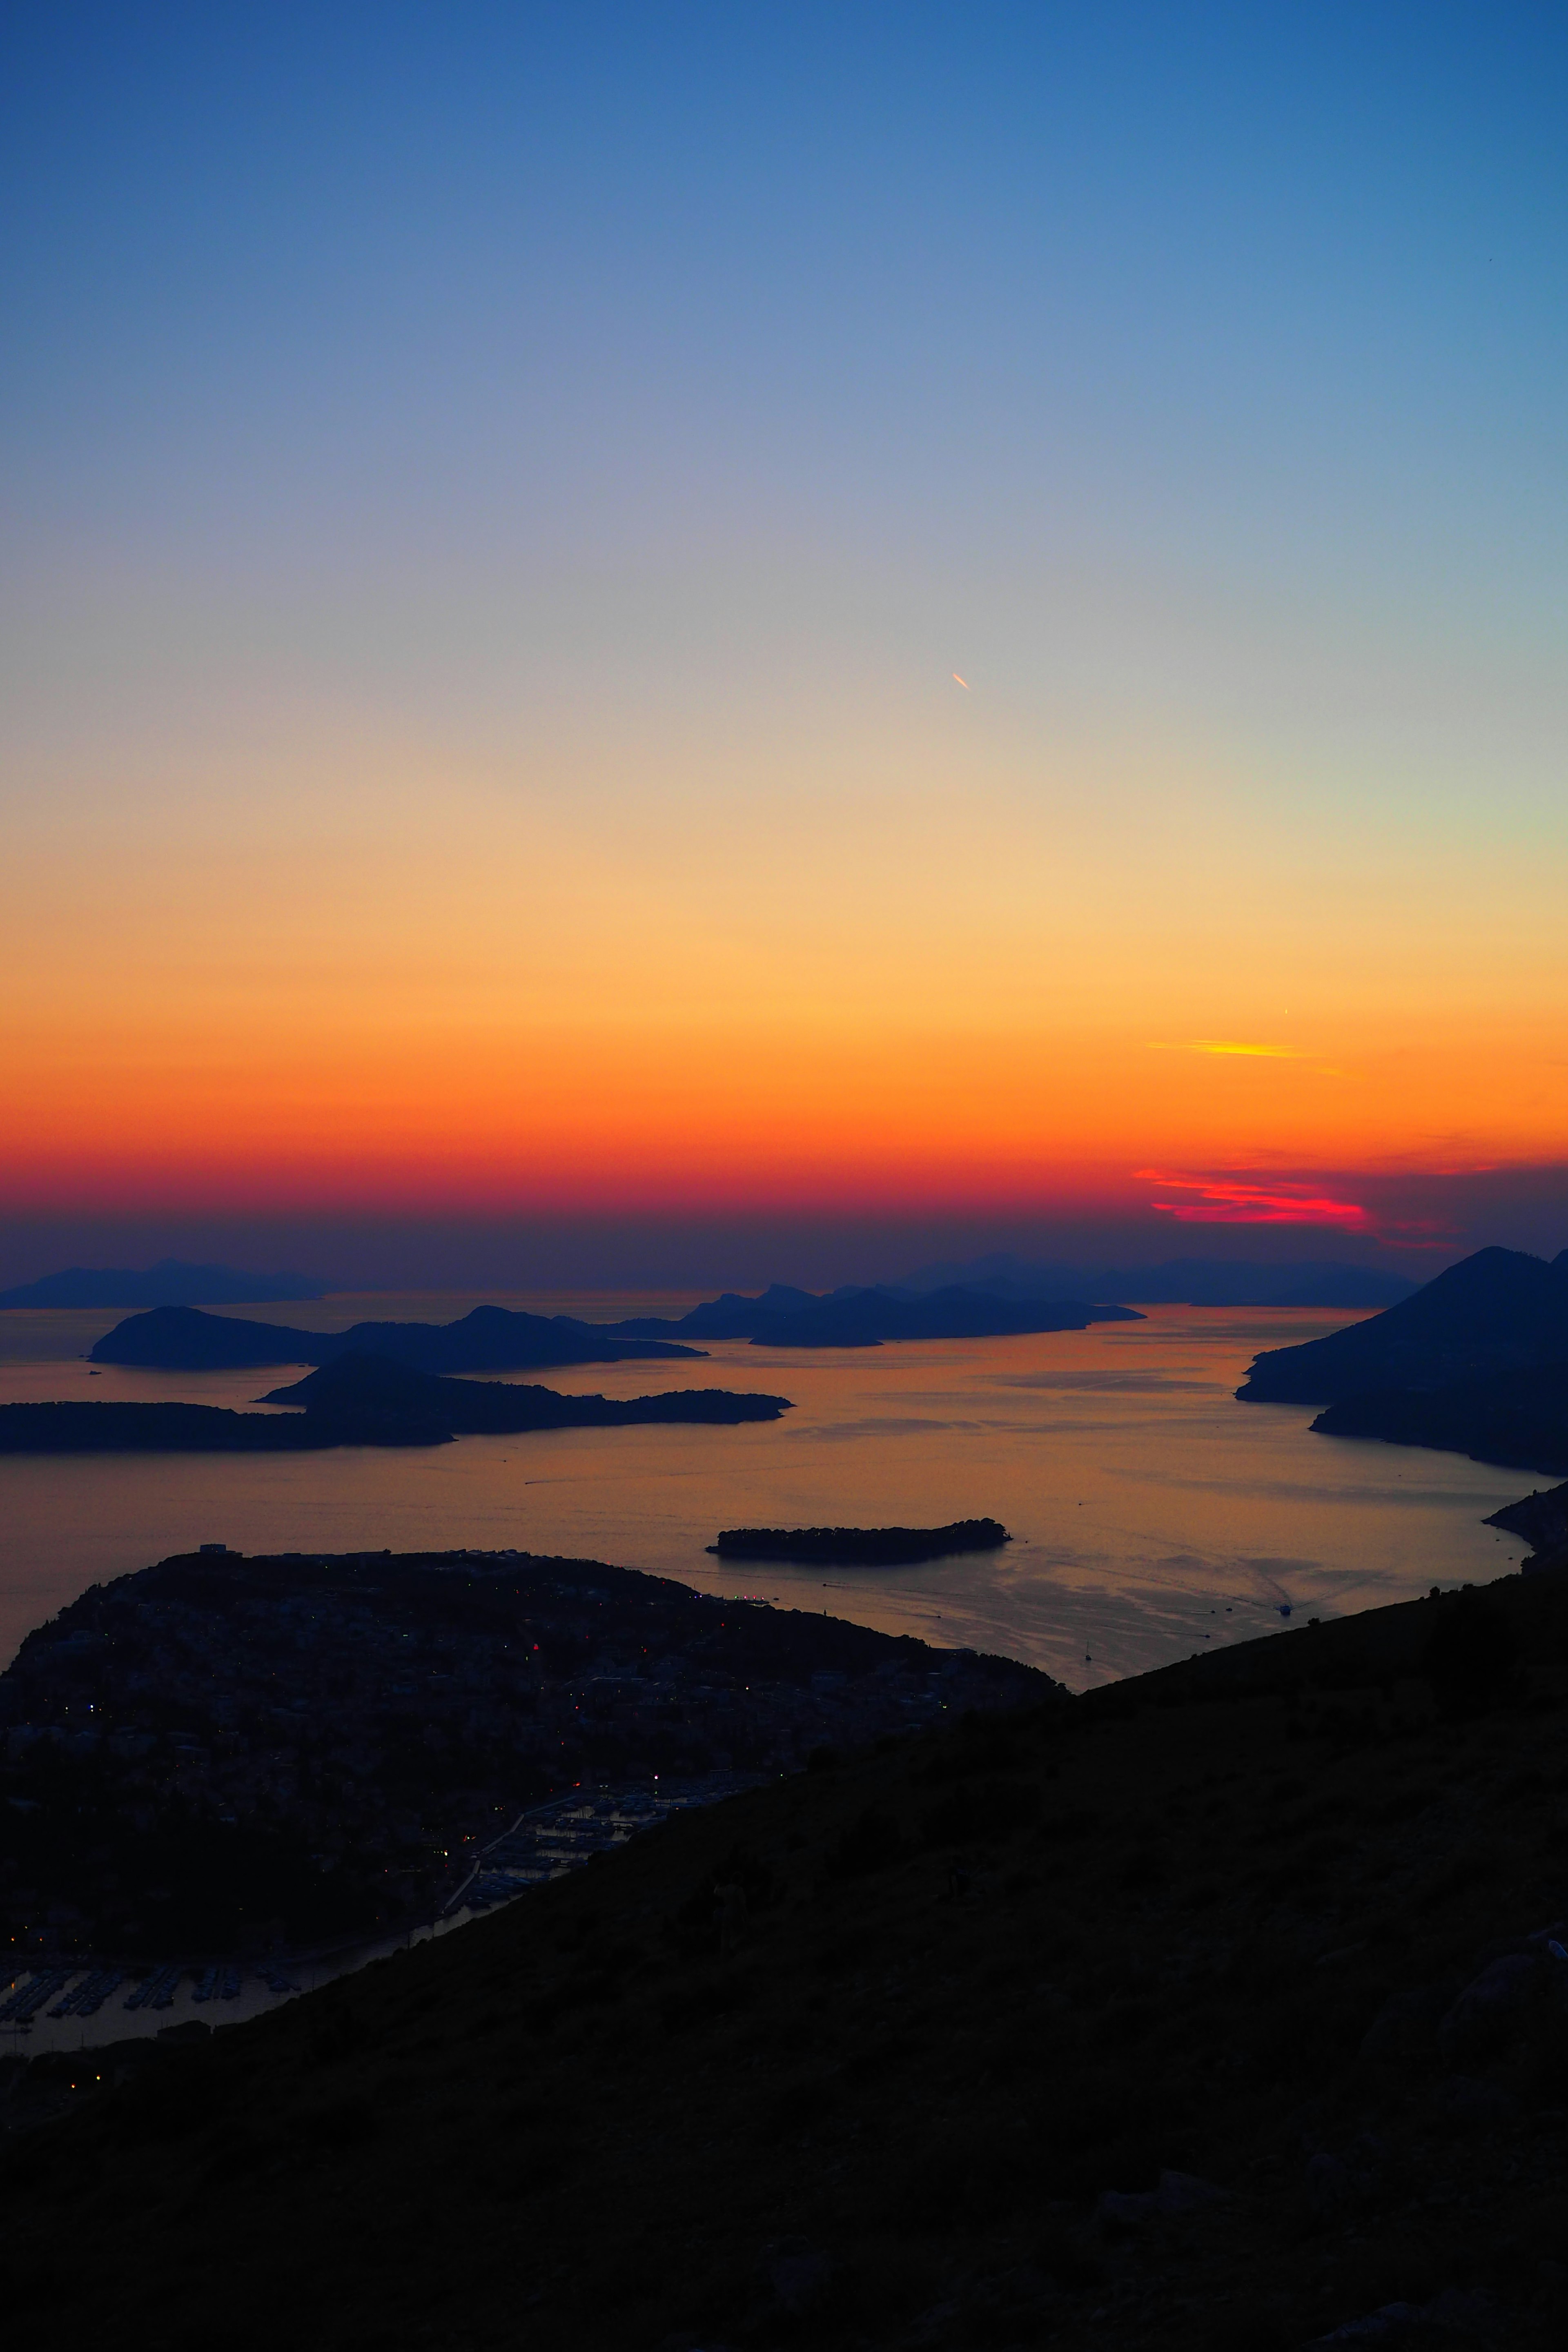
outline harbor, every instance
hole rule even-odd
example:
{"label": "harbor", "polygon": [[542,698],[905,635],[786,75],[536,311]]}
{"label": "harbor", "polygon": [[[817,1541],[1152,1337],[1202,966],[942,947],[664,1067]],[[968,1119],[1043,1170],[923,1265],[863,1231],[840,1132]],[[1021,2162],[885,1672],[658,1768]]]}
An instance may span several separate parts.
{"label": "harbor", "polygon": [[713,1803],[759,1783],[760,1775],[731,1772],[628,1788],[574,1788],[523,1812],[477,1857],[469,1874],[432,1922],[368,1943],[246,1960],[205,1957],[159,1963],[42,1959],[0,1969],[0,2058],[90,2050],[127,2040],[176,2034],[183,2038],[258,2016],[300,1993],[350,1974],[413,1944],[447,1934],[623,1844],[679,1811]]}

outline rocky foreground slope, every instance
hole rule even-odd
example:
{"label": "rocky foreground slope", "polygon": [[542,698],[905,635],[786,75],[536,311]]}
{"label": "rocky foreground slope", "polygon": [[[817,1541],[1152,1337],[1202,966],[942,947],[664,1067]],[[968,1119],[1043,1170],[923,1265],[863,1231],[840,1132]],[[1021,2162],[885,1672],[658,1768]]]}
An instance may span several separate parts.
{"label": "rocky foreground slope", "polygon": [[6,2309],[61,2350],[91,2345],[539,2347],[897,2347],[918,2352],[1043,2344],[1267,2352],[1318,2342],[1543,2347],[1563,2341],[1568,2196],[1568,1565],[1248,1644],[1068,1704],[918,1736],[686,1816],[480,1925],[100,2085],[84,2067],[73,2113],[14,2140],[0,2200]]}

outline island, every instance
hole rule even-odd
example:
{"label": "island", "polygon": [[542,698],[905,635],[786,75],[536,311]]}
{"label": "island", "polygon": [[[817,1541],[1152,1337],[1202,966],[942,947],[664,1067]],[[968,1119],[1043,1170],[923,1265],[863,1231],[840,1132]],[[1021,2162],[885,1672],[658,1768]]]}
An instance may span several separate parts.
{"label": "island", "polygon": [[22,1402],[0,1406],[0,1453],[171,1452],[284,1453],[350,1445],[429,1445],[449,1443],[459,1434],[510,1434],[549,1430],[671,1423],[737,1424],[775,1420],[793,1408],[789,1398],[716,1390],[676,1391],[631,1399],[566,1395],[540,1386],[460,1380],[420,1373],[374,1356],[353,1354],[258,1401],[298,1410],[253,1412],[181,1402]]}
{"label": "island", "polygon": [[244,1557],[216,1545],[93,1588],[28,1638],[0,1680],[0,1924],[11,1951],[173,1964],[183,1955],[263,1953],[268,1947],[431,1918],[461,1888],[475,1860],[529,1807],[578,1788],[644,1791],[715,1773],[771,1775],[977,1708],[1059,1700],[1059,1687],[1035,1669],[805,1612],[705,1595],[670,1580],[603,1564],[511,1550]]}
{"label": "island", "polygon": [[689,1339],[750,1341],[763,1347],[869,1348],[893,1341],[1003,1336],[1085,1328],[1096,1321],[1143,1319],[1137,1310],[1119,1305],[1091,1305],[1077,1301],[1018,1300],[952,1286],[914,1297],[886,1286],[846,1288],[822,1297],[776,1284],[753,1298],[729,1292],[673,1321],[653,1318],[630,1318],[606,1328],[615,1334],[654,1339],[679,1334]]}
{"label": "island", "polygon": [[693,1341],[746,1339],[765,1347],[873,1347],[892,1340],[967,1338],[1084,1328],[1095,1321],[1142,1319],[1128,1307],[1018,1301],[953,1288],[912,1299],[886,1289],[854,1289],[821,1297],[776,1285],[754,1299],[729,1293],[675,1321],[652,1317],[598,1326],[567,1316],[543,1317],[484,1305],[448,1325],[364,1320],[339,1332],[326,1334],[170,1305],[128,1318],[91,1348],[91,1361],[176,1370],[229,1370],[294,1361],[321,1366],[350,1353],[374,1353],[436,1374],[501,1371],[646,1358],[701,1358],[707,1351]]}
{"label": "island", "polygon": [[90,1361],[174,1370],[232,1370],[294,1362],[324,1365],[346,1355],[374,1353],[435,1374],[512,1370],[641,1359],[699,1359],[705,1350],[668,1339],[630,1338],[566,1317],[547,1318],[484,1305],[448,1325],[365,1320],[336,1333],[322,1333],[169,1306],[127,1318],[90,1349]]}
{"label": "island", "polygon": [[750,1528],[723,1530],[708,1550],[723,1558],[829,1565],[892,1566],[912,1565],[949,1556],[998,1549],[1011,1540],[1008,1531],[994,1518],[982,1517],[927,1528],[820,1527],[791,1529]]}

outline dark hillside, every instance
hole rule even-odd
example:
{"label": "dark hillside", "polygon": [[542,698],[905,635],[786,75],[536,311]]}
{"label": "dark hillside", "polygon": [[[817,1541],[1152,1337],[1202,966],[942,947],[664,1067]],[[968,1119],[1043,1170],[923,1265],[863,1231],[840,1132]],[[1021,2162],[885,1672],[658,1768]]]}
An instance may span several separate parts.
{"label": "dark hillside", "polygon": [[1495,1247],[1479,1251],[1435,1278],[1412,1297],[1372,1318],[1316,1340],[1260,1354],[1237,1395],[1247,1402],[1292,1402],[1323,1405],[1371,1391],[1434,1388],[1479,1376],[1568,1360],[1568,1250],[1550,1263],[1525,1254]]}
{"label": "dark hillside", "polygon": [[15,2146],[0,2206],[8,2312],[55,2347],[447,2347],[658,2352],[787,2345],[942,2351],[1041,2344],[1283,2352],[1382,2312],[1380,2324],[1336,2341],[1555,2347],[1567,2326],[1568,2011],[1563,1837],[1568,1818],[1568,1568],[1266,1640],[1025,1717],[978,1718],[689,1814],[473,1928],[143,2068]]}
{"label": "dark hillside", "polygon": [[1310,1424],[1315,1432],[1458,1452],[1479,1461],[1560,1475],[1568,1471],[1568,1363],[1558,1362],[1430,1389],[1376,1391],[1343,1399],[1321,1412]]}

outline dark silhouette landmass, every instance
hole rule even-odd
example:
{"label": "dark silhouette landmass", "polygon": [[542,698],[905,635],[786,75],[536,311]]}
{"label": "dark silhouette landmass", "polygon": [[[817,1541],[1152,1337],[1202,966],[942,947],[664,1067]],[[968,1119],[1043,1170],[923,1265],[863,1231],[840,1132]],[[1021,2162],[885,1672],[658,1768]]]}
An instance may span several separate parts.
{"label": "dark silhouette landmass", "polygon": [[1542,1492],[1536,1492],[1489,1515],[1483,1522],[1521,1537],[1531,1545],[1535,1554],[1547,1556],[1568,1552],[1568,1483]]}
{"label": "dark silhouette landmass", "polygon": [[295,1362],[325,1365],[344,1355],[372,1353],[435,1374],[510,1370],[640,1359],[700,1358],[704,1350],[678,1343],[616,1337],[612,1330],[565,1317],[545,1318],[483,1305],[448,1326],[367,1320],[337,1333],[310,1332],[280,1325],[207,1315],[190,1307],[166,1307],[132,1317],[102,1338],[90,1351],[91,1361],[182,1370],[223,1370]]}
{"label": "dark silhouette landmass", "polygon": [[1237,1395],[1243,1402],[1331,1404],[1378,1391],[1443,1389],[1468,1380],[1568,1362],[1568,1250],[1551,1262],[1522,1253],[1494,1247],[1481,1250],[1444,1272],[1409,1298],[1361,1323],[1302,1345],[1259,1354]]}
{"label": "dark silhouette landmass", "polygon": [[952,1555],[1000,1548],[1011,1539],[1005,1528],[993,1518],[979,1518],[924,1528],[896,1527],[876,1528],[739,1528],[721,1531],[710,1551],[726,1558],[829,1564],[887,1566],[914,1564]]}
{"label": "dark silhouette landmass", "polygon": [[69,1268],[0,1293],[0,1308],[133,1308],[312,1300],[325,1297],[329,1286],[297,1273],[253,1274],[220,1265],[195,1265],[169,1258],[146,1270]]}
{"label": "dark silhouette landmass", "polygon": [[352,1430],[338,1422],[306,1414],[260,1414],[175,1402],[105,1403],[66,1401],[0,1405],[0,1454],[195,1453],[293,1453],[351,1444],[435,1444],[450,1442],[453,1432],[404,1423],[394,1428],[367,1423]]}
{"label": "dark silhouette landmass", "polygon": [[719,1390],[671,1391],[632,1399],[564,1395],[543,1387],[434,1376],[371,1354],[341,1358],[300,1381],[268,1392],[259,1402],[300,1406],[309,1418],[358,1423],[369,1418],[436,1423],[457,1434],[505,1433],[551,1428],[709,1422],[729,1423],[775,1419],[793,1407],[786,1397]]}
{"label": "dark silhouette landmass", "polygon": [[1568,1363],[1559,1363],[1428,1389],[1374,1391],[1347,1397],[1322,1411],[1310,1424],[1316,1433],[1459,1452],[1477,1461],[1560,1475],[1568,1472]]}
{"label": "dark silhouette landmass", "polygon": [[237,1369],[296,1361],[321,1365],[351,1353],[374,1353],[434,1374],[510,1370],[644,1358],[699,1358],[706,1351],[692,1340],[746,1339],[768,1346],[876,1346],[891,1339],[973,1337],[1085,1328],[1092,1321],[1137,1319],[1134,1311],[1119,1306],[1012,1302],[975,1293],[946,1291],[916,1301],[877,1290],[850,1291],[825,1298],[776,1285],[755,1300],[727,1294],[679,1319],[634,1318],[601,1327],[566,1317],[540,1317],[485,1305],[450,1325],[364,1321],[339,1333],[320,1333],[171,1306],[130,1318],[99,1341],[90,1351],[92,1361],[183,1370]]}
{"label": "dark silhouette landmass", "polygon": [[[1563,2245],[1568,2151],[1561,1813],[1568,1750],[1568,1573],[1546,1570],[1258,1641],[1072,1700],[953,1720],[685,1814],[489,1917],[196,2045],[14,2063],[10,2117],[57,2116],[11,2143],[0,2207],[7,2303],[64,2352],[139,2342],[233,2347],[526,2344],[529,2352],[801,2345],[833,2352],[953,2352],[1051,2343],[1060,2352],[1290,2352],[1328,2341],[1557,2352],[1568,2328]],[[596,1604],[577,1605],[585,1665]]]}
{"label": "dark silhouette landmass", "polygon": [[1417,1286],[1397,1272],[1322,1260],[1293,1265],[1184,1258],[1142,1267],[1036,1265],[1004,1251],[963,1263],[947,1263],[925,1268],[891,1287],[904,1295],[920,1296],[952,1286],[1012,1298],[1088,1297],[1155,1304],[1329,1309],[1388,1307],[1412,1295]]}
{"label": "dark silhouette landmass", "polygon": [[1093,1306],[1073,1301],[1013,1301],[975,1291],[946,1288],[915,1299],[884,1287],[843,1290],[823,1297],[775,1284],[754,1298],[729,1292],[675,1320],[634,1318],[607,1328],[614,1332],[651,1338],[678,1333],[692,1339],[744,1339],[766,1347],[872,1347],[890,1341],[997,1336],[1087,1328],[1095,1321],[1141,1319],[1133,1310],[1119,1306]]}
{"label": "dark silhouette landmass", "polygon": [[345,1445],[425,1445],[449,1443],[458,1434],[514,1433],[556,1429],[676,1423],[732,1424],[775,1419],[791,1407],[784,1397],[715,1390],[669,1391],[634,1399],[566,1395],[532,1385],[481,1382],[427,1375],[370,1355],[345,1357],[258,1402],[300,1407],[297,1412],[260,1413],[178,1402],[45,1402],[0,1405],[0,1454],[125,1451],[284,1453]]}
{"label": "dark silhouette landmass", "polygon": [[719,1600],[671,1580],[597,1563],[512,1552],[246,1558],[217,1547],[94,1588],[27,1638],[0,1684],[0,1946],[167,1962],[186,1952],[261,1953],[274,1937],[297,1945],[331,1934],[363,1934],[435,1916],[518,1809],[580,1785],[656,1786],[662,1777],[792,1770],[823,1744],[858,1744],[963,1706],[1060,1696],[1047,1676],[1012,1662],[939,1650],[823,1615]]}

